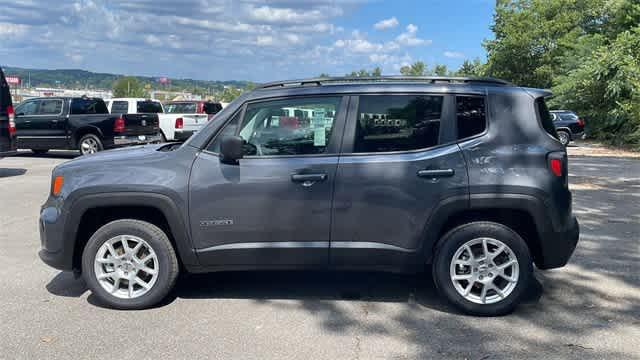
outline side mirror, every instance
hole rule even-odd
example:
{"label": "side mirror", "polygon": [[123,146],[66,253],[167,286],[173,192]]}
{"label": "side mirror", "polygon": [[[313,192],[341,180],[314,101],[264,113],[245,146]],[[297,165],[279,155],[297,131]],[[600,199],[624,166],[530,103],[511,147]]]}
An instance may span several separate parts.
{"label": "side mirror", "polygon": [[243,154],[244,140],[239,136],[225,136],[222,140],[220,146],[220,162],[227,164],[237,164],[239,159],[243,158]]}

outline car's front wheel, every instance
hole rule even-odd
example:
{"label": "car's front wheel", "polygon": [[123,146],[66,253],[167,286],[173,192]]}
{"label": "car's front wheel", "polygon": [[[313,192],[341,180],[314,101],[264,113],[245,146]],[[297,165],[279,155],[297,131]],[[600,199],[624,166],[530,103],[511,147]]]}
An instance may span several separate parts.
{"label": "car's front wheel", "polygon": [[520,302],[530,282],[533,270],[532,259],[526,243],[515,231],[501,224],[490,222],[473,222],[455,228],[447,233],[440,241],[436,250],[433,267],[433,275],[436,286],[446,299],[468,314],[484,316],[496,316],[511,312]]}
{"label": "car's front wheel", "polygon": [[89,240],[83,252],[82,261],[83,276],[92,293],[108,306],[120,309],[141,309],[153,306],[165,298],[173,287],[177,278],[179,270],[176,254],[166,234],[158,227],[150,223],[137,220],[125,219],[111,222],[98,229]]}

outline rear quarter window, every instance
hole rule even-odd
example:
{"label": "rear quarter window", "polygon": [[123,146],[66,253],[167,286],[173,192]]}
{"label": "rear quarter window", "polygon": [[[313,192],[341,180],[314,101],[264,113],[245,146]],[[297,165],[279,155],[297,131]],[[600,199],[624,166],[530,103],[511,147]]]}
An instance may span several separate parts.
{"label": "rear quarter window", "polygon": [[558,137],[553,123],[553,119],[552,115],[549,111],[544,98],[537,98],[536,101],[536,109],[542,126],[547,133],[557,139]]}
{"label": "rear quarter window", "polygon": [[486,128],[486,109],[484,97],[478,96],[456,96],[456,115],[457,121],[458,139],[463,139],[483,133]]}

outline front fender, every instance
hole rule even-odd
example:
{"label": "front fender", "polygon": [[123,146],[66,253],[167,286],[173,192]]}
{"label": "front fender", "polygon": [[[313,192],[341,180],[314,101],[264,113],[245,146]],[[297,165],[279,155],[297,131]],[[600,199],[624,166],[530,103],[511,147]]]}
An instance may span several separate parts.
{"label": "front fender", "polygon": [[190,232],[183,219],[183,215],[172,199],[165,195],[156,193],[136,192],[117,192],[115,193],[105,193],[86,195],[74,201],[69,212],[69,224],[65,227],[65,231],[69,231],[64,238],[75,240],[82,216],[90,209],[114,206],[150,206],[162,212],[168,223],[174,239],[177,253],[186,267],[199,265],[191,240]]}

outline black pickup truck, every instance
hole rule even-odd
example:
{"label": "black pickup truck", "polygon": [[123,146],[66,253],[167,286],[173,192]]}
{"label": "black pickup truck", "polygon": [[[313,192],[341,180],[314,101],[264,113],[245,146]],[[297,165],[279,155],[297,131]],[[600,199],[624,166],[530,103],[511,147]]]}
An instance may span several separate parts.
{"label": "black pickup truck", "polygon": [[160,142],[159,121],[157,114],[110,114],[103,100],[99,98],[79,97],[46,97],[26,100],[15,108],[18,148],[31,150],[36,153],[45,153],[50,149],[77,149],[84,155],[115,147]]}

